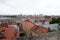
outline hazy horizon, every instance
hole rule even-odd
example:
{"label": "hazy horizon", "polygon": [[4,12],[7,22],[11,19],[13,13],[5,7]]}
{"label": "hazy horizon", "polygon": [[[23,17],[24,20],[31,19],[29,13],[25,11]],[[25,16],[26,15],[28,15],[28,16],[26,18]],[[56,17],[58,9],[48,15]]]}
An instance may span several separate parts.
{"label": "hazy horizon", "polygon": [[16,15],[20,14],[27,15],[32,15],[36,14],[36,15],[40,14],[49,15],[60,15],[60,0],[0,0],[0,15]]}

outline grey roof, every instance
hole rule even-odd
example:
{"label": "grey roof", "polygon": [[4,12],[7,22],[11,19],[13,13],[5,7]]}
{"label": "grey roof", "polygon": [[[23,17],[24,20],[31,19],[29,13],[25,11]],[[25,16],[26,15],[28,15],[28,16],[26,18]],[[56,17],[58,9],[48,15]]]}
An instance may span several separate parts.
{"label": "grey roof", "polygon": [[58,30],[58,26],[60,25],[57,24],[43,24],[43,27],[48,28],[50,28],[51,30],[55,29],[53,30]]}

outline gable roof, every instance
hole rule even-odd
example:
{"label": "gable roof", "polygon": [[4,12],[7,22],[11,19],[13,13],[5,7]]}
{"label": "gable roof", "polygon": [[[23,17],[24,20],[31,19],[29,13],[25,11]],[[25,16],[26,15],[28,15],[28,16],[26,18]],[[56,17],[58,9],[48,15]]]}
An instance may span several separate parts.
{"label": "gable roof", "polygon": [[[41,33],[44,33],[48,32],[48,29],[42,26],[38,26],[34,24],[28,20],[27,20],[23,22],[22,21],[22,25],[32,31],[36,33],[36,34],[40,34],[40,32],[41,30]],[[38,32],[38,30],[39,30],[39,31]]]}
{"label": "gable roof", "polygon": [[33,29],[31,28],[35,26],[35,25],[29,21],[28,20],[24,20],[26,21],[22,22],[22,25],[28,28],[29,29]]}

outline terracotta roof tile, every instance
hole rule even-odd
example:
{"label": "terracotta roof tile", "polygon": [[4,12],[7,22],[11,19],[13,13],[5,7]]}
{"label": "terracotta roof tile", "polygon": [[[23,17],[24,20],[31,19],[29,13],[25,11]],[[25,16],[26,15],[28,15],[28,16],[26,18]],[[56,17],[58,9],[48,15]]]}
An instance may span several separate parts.
{"label": "terracotta roof tile", "polygon": [[[48,32],[48,29],[44,27],[41,27],[40,25],[40,27],[34,24],[27,20],[27,21],[22,22],[22,25],[31,30],[37,34],[39,34]],[[38,30],[39,30],[39,31],[38,32]],[[40,32],[41,32],[42,33],[40,33]]]}
{"label": "terracotta roof tile", "polygon": [[32,29],[30,28],[34,27],[34,24],[29,21],[26,21],[22,22],[22,25],[28,28],[28,29]]}
{"label": "terracotta roof tile", "polygon": [[48,32],[48,29],[44,27],[40,27],[34,31],[36,34],[39,34]]}

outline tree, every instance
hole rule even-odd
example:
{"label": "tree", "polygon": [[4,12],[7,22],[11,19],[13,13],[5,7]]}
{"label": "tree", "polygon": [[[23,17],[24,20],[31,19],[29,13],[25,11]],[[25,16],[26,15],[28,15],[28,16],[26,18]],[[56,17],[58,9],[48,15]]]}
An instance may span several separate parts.
{"label": "tree", "polygon": [[20,32],[20,35],[21,37],[26,35],[25,34],[23,31],[21,34]]}
{"label": "tree", "polygon": [[52,24],[56,23],[60,24],[60,18],[52,18],[52,21],[49,23]]}
{"label": "tree", "polygon": [[56,30],[50,30],[52,29],[48,28],[48,32],[52,32]]}

